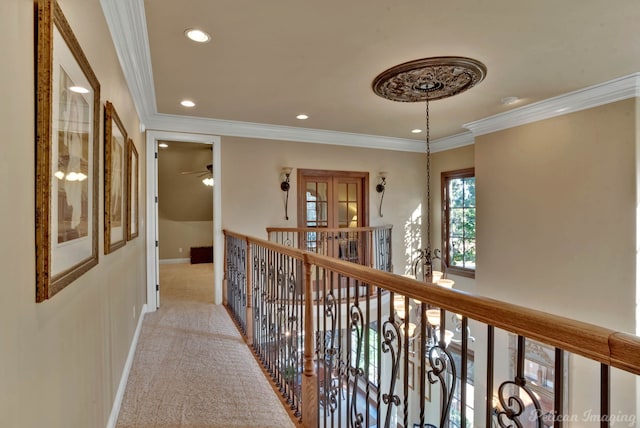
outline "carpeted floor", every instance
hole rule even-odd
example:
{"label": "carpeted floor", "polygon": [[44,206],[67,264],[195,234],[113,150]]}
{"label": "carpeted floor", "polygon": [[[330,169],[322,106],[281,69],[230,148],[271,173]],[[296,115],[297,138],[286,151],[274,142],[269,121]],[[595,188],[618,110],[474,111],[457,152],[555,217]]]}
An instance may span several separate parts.
{"label": "carpeted floor", "polygon": [[160,266],[161,306],[158,311],[146,315],[144,321],[117,424],[117,428],[230,427],[291,427],[295,426],[224,308],[213,304],[213,264],[167,264]]}

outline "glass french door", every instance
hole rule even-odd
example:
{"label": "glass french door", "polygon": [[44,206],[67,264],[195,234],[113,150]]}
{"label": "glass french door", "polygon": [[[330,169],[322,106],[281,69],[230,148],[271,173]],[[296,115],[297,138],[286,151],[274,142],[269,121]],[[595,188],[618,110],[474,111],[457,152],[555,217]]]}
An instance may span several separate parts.
{"label": "glass french door", "polygon": [[368,226],[368,173],[320,170],[298,170],[298,228],[313,228],[319,230],[305,232],[301,243],[304,249],[326,255],[356,262],[360,256],[358,232],[330,232],[322,229],[353,228]]}

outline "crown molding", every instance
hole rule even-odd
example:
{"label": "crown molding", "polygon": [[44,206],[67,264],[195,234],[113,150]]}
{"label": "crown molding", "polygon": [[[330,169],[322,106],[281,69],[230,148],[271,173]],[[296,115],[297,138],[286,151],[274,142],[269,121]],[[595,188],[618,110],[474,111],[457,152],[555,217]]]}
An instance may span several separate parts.
{"label": "crown molding", "polygon": [[482,135],[542,120],[575,112],[626,99],[640,96],[640,73],[636,73],[625,76],[538,102],[462,125],[471,131],[474,136]]}
{"label": "crown molding", "polygon": [[129,88],[141,122],[141,129],[145,128],[144,124],[156,111],[156,100],[148,38],[146,19],[143,0],[100,0],[103,11],[119,61]]}
{"label": "crown molding", "polygon": [[155,113],[146,123],[147,129],[163,131],[186,132],[218,135],[311,143],[337,145],[365,148],[381,149],[412,152],[422,152],[425,144],[419,140],[395,138],[380,136],[285,126],[225,120],[163,114]]}

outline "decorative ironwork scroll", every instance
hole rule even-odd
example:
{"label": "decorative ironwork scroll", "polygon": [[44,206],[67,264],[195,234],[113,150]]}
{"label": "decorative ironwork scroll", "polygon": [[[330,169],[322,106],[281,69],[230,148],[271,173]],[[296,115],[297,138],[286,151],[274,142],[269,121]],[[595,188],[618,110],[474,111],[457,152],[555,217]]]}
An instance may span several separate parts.
{"label": "decorative ironwork scroll", "polygon": [[400,334],[399,327],[391,319],[384,322],[383,327],[383,340],[381,346],[383,353],[391,353],[391,378],[388,392],[382,395],[383,402],[388,405],[384,427],[389,428],[391,425],[391,418],[393,410],[393,405],[399,406],[401,402],[400,397],[395,393],[396,377],[399,370],[402,345],[402,338]]}
{"label": "decorative ironwork scroll", "polygon": [[[429,363],[431,367],[427,374],[430,384],[440,383],[441,393],[441,414],[440,427],[446,427],[449,416],[449,412],[453,398],[456,384],[456,369],[454,360],[452,356],[446,348],[446,345],[442,340],[429,349],[428,354]],[[447,375],[452,378],[449,386],[447,380]]]}
{"label": "decorative ironwork scroll", "polygon": [[353,383],[354,387],[352,393],[351,406],[349,414],[349,423],[352,427],[361,428],[363,424],[364,417],[362,412],[358,412],[357,403],[357,386],[360,377],[364,377],[364,371],[358,366],[362,355],[363,347],[363,343],[364,325],[362,312],[357,303],[350,307],[351,331],[356,333],[357,340],[356,351],[356,357],[355,361],[352,361],[349,370],[350,373],[353,377]]}

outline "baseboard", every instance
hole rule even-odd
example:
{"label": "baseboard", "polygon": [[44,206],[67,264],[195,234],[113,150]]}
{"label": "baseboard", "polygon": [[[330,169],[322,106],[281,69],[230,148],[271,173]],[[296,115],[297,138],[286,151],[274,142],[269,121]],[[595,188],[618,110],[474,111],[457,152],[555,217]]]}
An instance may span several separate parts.
{"label": "baseboard", "polygon": [[173,264],[190,263],[190,258],[180,258],[178,259],[163,259],[159,260],[159,264]]}
{"label": "baseboard", "polygon": [[144,317],[147,311],[147,305],[145,304],[142,308],[139,319],[130,348],[128,356],[124,367],[119,385],[114,401],[109,419],[107,424],[107,428],[115,428],[116,426],[118,417],[125,391],[130,371],[132,366],[136,348],[141,330]]}

